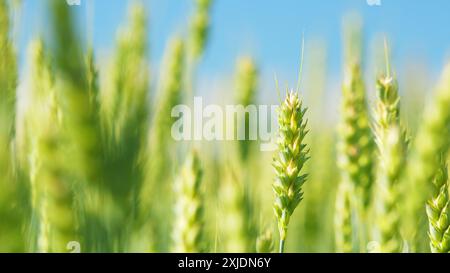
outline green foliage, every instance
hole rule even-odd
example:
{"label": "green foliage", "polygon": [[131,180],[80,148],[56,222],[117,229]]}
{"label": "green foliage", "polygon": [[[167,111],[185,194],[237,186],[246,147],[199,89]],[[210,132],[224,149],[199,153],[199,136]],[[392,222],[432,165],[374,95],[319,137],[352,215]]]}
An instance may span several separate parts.
{"label": "green foliage", "polygon": [[13,139],[15,131],[16,90],[17,82],[17,64],[12,42],[10,38],[10,29],[9,6],[6,1],[1,1],[0,4],[0,151],[0,186],[0,223],[0,252],[21,252],[25,250],[25,242],[21,235],[25,227],[23,219],[24,213],[21,202],[20,185],[16,178],[16,174],[13,149]]}

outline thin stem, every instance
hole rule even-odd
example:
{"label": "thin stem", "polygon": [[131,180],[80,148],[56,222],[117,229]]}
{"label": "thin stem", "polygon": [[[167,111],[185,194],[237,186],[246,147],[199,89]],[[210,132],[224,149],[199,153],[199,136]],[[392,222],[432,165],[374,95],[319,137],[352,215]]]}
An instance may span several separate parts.
{"label": "thin stem", "polygon": [[280,239],[279,248],[279,253],[283,253],[284,252],[285,244],[285,239]]}

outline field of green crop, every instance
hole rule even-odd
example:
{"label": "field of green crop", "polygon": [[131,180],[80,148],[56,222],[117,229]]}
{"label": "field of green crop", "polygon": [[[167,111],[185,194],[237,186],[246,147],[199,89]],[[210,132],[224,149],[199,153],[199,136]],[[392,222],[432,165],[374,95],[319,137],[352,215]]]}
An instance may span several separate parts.
{"label": "field of green crop", "polygon": [[[191,105],[198,92],[196,76],[210,37],[210,12],[215,0],[196,0],[185,35],[174,35],[168,42],[159,75],[152,72],[147,12],[139,1],[131,2],[127,17],[117,34],[113,52],[105,65],[100,65],[92,45],[83,43],[70,6],[62,0],[43,0],[52,24],[48,34],[29,43],[24,70],[19,68],[18,49],[14,41],[12,10],[21,8],[16,1],[0,0],[0,252],[224,252],[228,253],[255,252],[423,252],[450,253],[450,210],[448,164],[450,160],[450,65],[443,69],[441,79],[427,89],[428,98],[423,109],[416,102],[425,99],[411,89],[403,91],[396,76],[406,73],[392,66],[389,39],[379,45],[383,70],[370,81],[365,80],[363,29],[356,19],[350,18],[343,28],[344,59],[340,91],[338,125],[327,121],[323,88],[326,69],[322,66],[325,53],[320,50],[302,52],[302,59],[307,55],[316,62],[316,66],[301,66],[298,84],[289,88],[279,87],[275,78],[273,91],[278,97],[276,150],[262,152],[258,140],[210,141],[175,141],[171,127],[177,121],[172,115],[173,108],[181,104]],[[257,105],[262,81],[257,62],[249,56],[237,60],[232,93],[234,105]],[[249,136],[249,113],[240,120]],[[305,88],[302,75],[308,75],[312,83]]]}

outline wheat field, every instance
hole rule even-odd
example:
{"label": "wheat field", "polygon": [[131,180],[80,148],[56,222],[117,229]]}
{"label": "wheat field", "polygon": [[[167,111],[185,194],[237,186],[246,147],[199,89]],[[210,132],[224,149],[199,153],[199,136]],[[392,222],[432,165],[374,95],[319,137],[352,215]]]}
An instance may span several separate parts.
{"label": "wheat field", "polygon": [[[379,44],[381,71],[366,79],[367,62],[363,53],[364,28],[356,17],[343,18],[343,67],[338,100],[333,102],[339,110],[336,124],[327,120],[324,89],[324,50],[304,50],[309,37],[304,37],[297,85],[279,85],[276,76],[271,87],[278,99],[270,103],[277,106],[274,151],[261,151],[261,140],[250,138],[250,113],[235,117],[234,132],[242,131],[246,139],[176,141],[173,134],[174,108],[181,104],[192,107],[199,95],[197,76],[211,36],[211,10],[217,0],[195,0],[183,33],[174,33],[167,43],[160,67],[154,70],[149,42],[152,34],[148,27],[148,12],[140,1],[130,1],[129,10],[116,35],[112,53],[101,65],[94,47],[80,38],[81,29],[69,4],[61,0],[42,1],[51,22],[50,34],[36,37],[26,48],[24,65],[18,61],[19,49],[14,38],[13,11],[21,8],[20,1],[0,0],[0,252],[37,253],[97,252],[118,253],[126,252],[227,253],[312,252],[402,253],[421,252],[450,253],[450,210],[448,165],[450,158],[450,64],[442,69],[441,78],[427,88],[427,100],[411,88],[399,85],[398,76],[407,73],[392,65],[391,46],[387,37]],[[258,105],[263,82],[257,60],[248,55],[237,60],[230,90],[231,103],[244,106]],[[305,56],[315,61],[316,65],[302,65]],[[422,108],[416,101],[427,101]]]}

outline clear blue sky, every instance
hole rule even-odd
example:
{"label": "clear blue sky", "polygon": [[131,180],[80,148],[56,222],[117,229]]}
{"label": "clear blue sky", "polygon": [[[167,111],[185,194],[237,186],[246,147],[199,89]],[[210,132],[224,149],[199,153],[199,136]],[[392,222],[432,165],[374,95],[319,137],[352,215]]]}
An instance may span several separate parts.
{"label": "clear blue sky", "polygon": [[[214,0],[212,12],[212,26],[210,40],[200,71],[204,77],[212,77],[225,74],[232,74],[236,56],[250,54],[258,60],[263,74],[270,75],[276,70],[287,81],[295,83],[301,36],[304,31],[306,40],[321,39],[326,43],[329,68],[330,73],[339,75],[341,66],[341,24],[343,16],[350,11],[358,11],[364,19],[366,41],[378,33],[385,33],[394,47],[394,62],[400,64],[407,63],[409,59],[418,58],[424,60],[434,73],[439,72],[448,56],[450,45],[450,0],[381,0],[381,6],[369,6],[365,0]],[[150,38],[152,63],[158,63],[168,38],[175,33],[185,33],[187,20],[192,12],[193,0],[144,0],[150,15]],[[81,0],[82,7],[72,7],[82,14],[86,13],[88,1],[94,2],[93,38],[96,51],[107,51],[112,48],[117,28],[124,21],[127,5],[132,1],[122,0]],[[45,22],[44,1],[22,0],[24,5],[20,35],[20,51],[24,50],[30,37],[48,27]],[[80,21],[80,26],[86,34],[85,23]]]}

